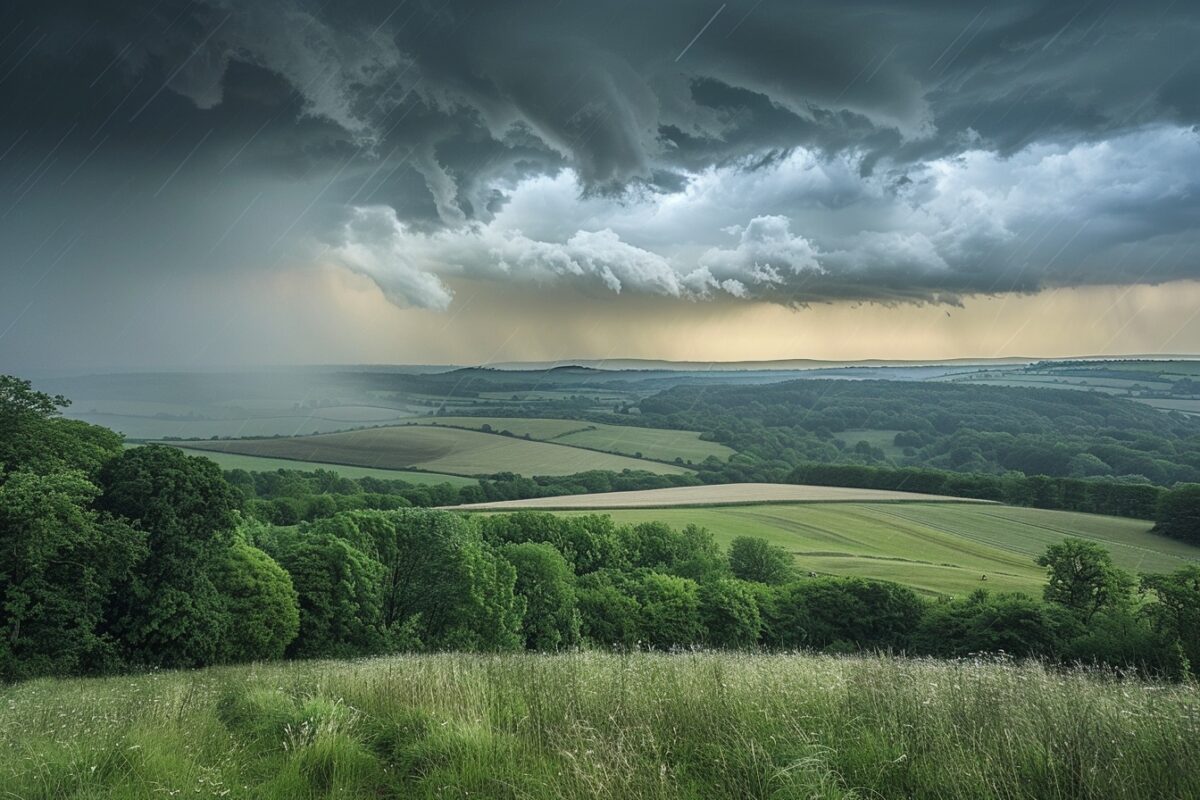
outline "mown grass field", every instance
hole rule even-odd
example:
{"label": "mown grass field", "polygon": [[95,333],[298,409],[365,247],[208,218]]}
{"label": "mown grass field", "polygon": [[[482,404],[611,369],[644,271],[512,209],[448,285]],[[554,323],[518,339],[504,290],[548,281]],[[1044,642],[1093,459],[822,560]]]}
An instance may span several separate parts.
{"label": "mown grass field", "polygon": [[554,800],[870,798],[1180,798],[1200,796],[1200,697],[1194,684],[1156,685],[1094,673],[1051,671],[1032,665],[801,655],[576,653],[560,655],[430,655],[351,662],[302,662],[85,680],[38,680],[0,689],[0,795],[28,800],[76,798],[524,798]]}
{"label": "mown grass field", "polygon": [[989,501],[955,497],[878,489],[811,485],[764,483],[737,483],[729,484],[702,485],[570,495],[475,503],[456,507],[465,510],[516,510],[523,509],[567,510],[582,509],[590,510],[730,506],[781,503],[878,502],[900,503],[933,502],[988,504]]}
{"label": "mown grass field", "polygon": [[734,453],[733,449],[715,442],[702,441],[698,432],[634,427],[573,420],[502,417],[445,417],[420,418],[421,424],[442,425],[479,430],[484,425],[488,425],[495,431],[507,430],[520,437],[528,435],[531,439],[626,455],[641,454],[644,458],[670,462],[678,458],[686,462],[699,463],[711,456],[724,460]]}
{"label": "mown grass field", "polygon": [[425,472],[358,467],[336,464],[261,457],[219,452],[208,449],[198,451],[188,447],[182,447],[193,455],[201,455],[214,461],[224,470],[243,469],[249,471],[273,472],[279,469],[309,471],[320,469],[329,470],[351,479],[369,477],[387,480],[399,480],[418,485],[433,485],[447,483],[459,487],[478,483],[475,479],[460,476]]}
{"label": "mown grass field", "polygon": [[195,449],[254,456],[397,470],[412,469],[466,476],[511,472],[527,475],[566,475],[593,469],[619,471],[630,469],[662,473],[681,473],[686,471],[683,467],[548,443],[448,427],[406,425],[303,437],[245,440],[229,440],[189,443]]}
{"label": "mown grass field", "polygon": [[767,539],[793,552],[799,569],[824,574],[892,580],[926,593],[961,595],[978,588],[1040,594],[1045,571],[1033,561],[1050,544],[1071,536],[1095,540],[1109,550],[1118,566],[1134,571],[1168,572],[1200,559],[1200,548],[1150,533],[1150,522],[1086,514],[1000,506],[947,503],[812,503],[802,504],[707,507],[581,510],[554,512],[563,514],[606,513],[619,523],[661,521],[678,528],[691,523],[708,528],[722,545],[741,535]]}

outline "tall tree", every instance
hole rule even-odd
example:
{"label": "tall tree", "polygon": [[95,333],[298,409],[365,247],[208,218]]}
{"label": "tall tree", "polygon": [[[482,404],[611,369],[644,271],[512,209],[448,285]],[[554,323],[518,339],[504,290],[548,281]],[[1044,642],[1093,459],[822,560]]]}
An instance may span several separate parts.
{"label": "tall tree", "polygon": [[564,557],[550,544],[526,542],[506,544],[499,552],[516,570],[515,592],[525,603],[522,625],[522,634],[527,650],[551,651],[577,644],[580,636],[580,617],[576,602],[574,573]]}
{"label": "tall tree", "polygon": [[795,576],[795,570],[792,556],[785,548],[770,544],[766,539],[754,537],[741,536],[734,539],[730,544],[728,557],[732,574],[739,579],[767,584],[784,584]]}
{"label": "tall tree", "polygon": [[217,657],[223,662],[239,662],[282,658],[286,648],[296,637],[299,629],[299,610],[298,597],[289,574],[265,552],[241,540],[235,542],[215,561],[214,582],[225,601],[228,623]]}
{"label": "tall tree", "polygon": [[1149,603],[1144,610],[1157,630],[1177,642],[1193,673],[1200,674],[1200,566],[1190,565],[1173,573],[1164,575],[1143,575],[1141,583],[1142,589],[1152,595],[1154,602]]}
{"label": "tall tree", "polygon": [[1072,609],[1086,624],[1100,610],[1121,608],[1131,601],[1134,582],[1132,576],[1113,565],[1110,554],[1096,543],[1076,538],[1068,538],[1059,543],[1051,545],[1035,562],[1047,569],[1047,584],[1043,591],[1044,600]]}
{"label": "tall tree", "polygon": [[123,522],[89,509],[98,490],[77,471],[44,476],[18,471],[0,486],[0,679],[8,680],[36,675],[91,672],[115,665],[113,643],[100,632],[101,619],[116,580],[124,576],[141,554],[143,537]]}
{"label": "tall tree", "polygon": [[66,398],[35,391],[29,381],[0,374],[0,481],[9,473],[20,470],[45,475],[68,469],[79,470],[94,479],[102,464],[121,452],[122,437],[106,428],[60,417],[60,409],[70,404]]}
{"label": "tall tree", "polygon": [[520,645],[519,632],[523,610],[514,595],[515,572],[461,515],[440,511],[402,509],[388,512],[365,511],[344,513],[315,524],[313,530],[328,530],[355,543],[383,566],[380,601],[383,630],[406,644],[414,633],[426,648],[511,649]]}
{"label": "tall tree", "polygon": [[1184,484],[1164,493],[1160,500],[1154,531],[1170,537],[1195,544],[1200,544],[1200,484]]}
{"label": "tall tree", "polygon": [[298,596],[299,608],[299,631],[287,649],[287,655],[303,657],[349,657],[374,653],[382,648],[384,639],[380,622],[380,583],[383,570],[380,564],[347,541],[330,532],[314,530],[300,532],[292,528],[276,530],[262,541],[263,546],[287,572]]}
{"label": "tall tree", "polygon": [[239,495],[224,481],[217,465],[207,459],[189,456],[177,448],[151,445],[125,451],[101,470],[100,478],[104,493],[96,500],[99,508],[129,520],[146,535],[148,554],[116,599],[109,618],[110,631],[123,642],[128,658],[134,663],[184,668],[216,661],[228,623],[224,600],[213,581],[215,566],[233,541]]}

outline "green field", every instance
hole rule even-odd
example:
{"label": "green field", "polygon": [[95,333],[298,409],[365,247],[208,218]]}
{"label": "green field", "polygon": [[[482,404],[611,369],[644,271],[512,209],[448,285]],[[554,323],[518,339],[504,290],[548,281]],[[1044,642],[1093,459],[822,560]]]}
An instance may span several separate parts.
{"label": "green field", "polygon": [[[459,487],[478,483],[475,479],[461,476],[424,472],[368,468],[336,464],[261,457],[213,451],[205,448],[201,453],[193,451],[193,455],[201,455],[214,461],[224,470],[244,469],[248,471],[271,472],[281,469],[307,471],[322,469],[332,471],[344,477],[354,479],[368,477],[389,480],[399,480],[418,485],[433,485],[447,483]],[[181,449],[192,451],[188,446]]]}
{"label": "green field", "polygon": [[599,453],[567,446],[454,428],[408,425],[302,437],[246,440],[223,440],[188,444],[196,449],[254,456],[387,469],[417,469],[457,475],[478,475],[511,472],[527,475],[565,475],[591,470],[642,470],[659,473],[683,473],[685,468],[606,453]]}
{"label": "green field", "polygon": [[724,460],[736,451],[721,444],[701,440],[698,432],[624,426],[573,420],[502,417],[440,417],[420,419],[421,424],[450,426],[478,430],[487,424],[494,431],[509,431],[519,437],[527,436],[532,439],[631,456],[640,453],[644,458],[667,462],[671,462],[678,458],[686,462],[699,463],[711,456]]}
{"label": "green field", "polygon": [[[988,505],[946,504],[816,503],[803,504],[683,508],[616,509],[602,511],[620,523],[663,521],[677,528],[691,523],[708,528],[722,545],[741,535],[765,538],[792,551],[802,572],[892,580],[926,593],[962,594],[980,588],[1040,593],[1045,571],[1032,560],[1050,544],[1070,535],[1095,540],[1110,550],[1117,565],[1133,571],[1170,572],[1200,558],[1200,548],[1149,533],[1150,522],[1077,513]],[[596,512],[562,511],[567,515]]]}
{"label": "green field", "polygon": [[737,654],[609,654],[585,652],[559,655],[429,655],[340,662],[293,662],[84,680],[36,680],[0,689],[0,795],[24,800],[185,798],[498,798],[502,800],[844,800],[893,797],[980,800],[987,798],[1190,798],[1200,796],[1200,698],[1192,684],[1162,685],[1037,666],[862,657]]}

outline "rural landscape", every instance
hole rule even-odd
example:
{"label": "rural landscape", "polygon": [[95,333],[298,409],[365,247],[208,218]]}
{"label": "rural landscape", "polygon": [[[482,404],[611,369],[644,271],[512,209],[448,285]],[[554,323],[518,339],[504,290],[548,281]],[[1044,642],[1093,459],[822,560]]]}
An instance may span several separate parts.
{"label": "rural landscape", "polygon": [[1001,6],[899,2],[554,3],[463,0],[15,2],[0,10],[0,554],[0,799],[45,800],[486,798],[544,800],[1078,800],[1200,798],[1200,113],[1199,13],[1189,3],[1022,0]]}

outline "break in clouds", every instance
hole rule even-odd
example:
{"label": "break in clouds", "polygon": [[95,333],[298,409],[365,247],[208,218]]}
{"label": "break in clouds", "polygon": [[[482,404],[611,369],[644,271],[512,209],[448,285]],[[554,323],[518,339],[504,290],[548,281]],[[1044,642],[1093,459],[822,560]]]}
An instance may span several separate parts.
{"label": "break in clouds", "polygon": [[17,3],[4,12],[0,58],[0,181],[5,187],[0,221],[11,269],[55,270],[58,258],[80,261],[113,282],[148,281],[158,272],[334,263],[369,277],[396,305],[448,309],[460,279],[700,300],[739,298],[794,304],[840,300],[957,302],[959,296],[1100,283],[1132,284],[1200,276],[1195,220],[1200,218],[1200,11],[1184,2],[855,3],[729,2],[526,2],[414,0],[330,3],[299,0],[130,0],[126,2]]}

